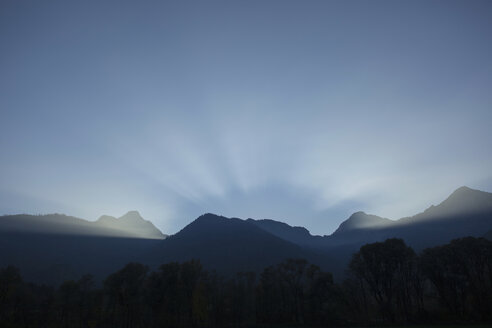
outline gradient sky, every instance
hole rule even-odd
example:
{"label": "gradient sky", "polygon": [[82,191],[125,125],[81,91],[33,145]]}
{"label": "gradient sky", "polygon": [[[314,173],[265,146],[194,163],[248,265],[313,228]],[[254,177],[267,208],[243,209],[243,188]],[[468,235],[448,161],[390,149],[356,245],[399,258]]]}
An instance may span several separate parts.
{"label": "gradient sky", "polygon": [[329,234],[352,213],[360,210],[394,219],[414,214],[440,201],[461,185],[492,192],[492,1],[176,1],[4,1],[0,1],[0,214],[23,213],[64,213],[93,220],[103,214],[119,216],[130,210],[139,210],[143,217],[151,220],[165,233],[174,233],[204,212],[247,218],[271,218],[306,227],[314,234]]}

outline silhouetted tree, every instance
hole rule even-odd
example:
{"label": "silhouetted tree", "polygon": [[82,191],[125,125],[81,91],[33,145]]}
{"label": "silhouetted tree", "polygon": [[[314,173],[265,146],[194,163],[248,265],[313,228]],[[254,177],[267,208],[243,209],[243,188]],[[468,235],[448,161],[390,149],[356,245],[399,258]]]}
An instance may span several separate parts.
{"label": "silhouetted tree", "polygon": [[[120,270],[108,276],[99,289],[89,274],[78,280],[65,281],[57,289],[23,282],[19,271],[14,267],[0,268],[0,327],[225,327],[242,327],[290,325],[324,326],[363,325],[394,321],[448,322],[453,319],[490,323],[492,310],[492,241],[471,237],[453,241],[449,244],[425,250],[419,258],[401,239],[392,239],[363,246],[353,257],[348,269],[349,277],[341,284],[336,284],[331,274],[302,259],[289,259],[264,269],[257,282],[255,273],[247,272],[223,278],[214,272],[208,273],[197,260],[161,265],[157,271],[149,273],[146,265],[130,263]],[[436,295],[442,305],[435,304]],[[421,313],[429,313],[427,318]]]}
{"label": "silhouetted tree", "polygon": [[362,246],[359,252],[354,254],[349,265],[349,269],[355,277],[365,284],[376,302],[384,318],[392,322],[400,319],[409,319],[417,299],[413,285],[418,281],[418,274],[416,256],[414,252],[410,247],[406,246],[403,240],[394,238],[388,239],[384,242],[378,242]]}
{"label": "silhouetted tree", "polygon": [[328,324],[340,321],[336,314],[341,312],[337,304],[341,304],[340,299],[342,295],[341,291],[337,290],[334,285],[332,275],[321,271],[319,267],[309,264],[304,259],[288,259],[275,266],[266,267],[261,275],[257,291],[257,305],[258,321],[262,323],[309,324]]}
{"label": "silhouetted tree", "polygon": [[154,324],[159,325],[165,324],[170,327],[200,325],[206,324],[209,320],[209,302],[208,298],[209,290],[207,275],[199,261],[194,260],[182,263],[170,263],[162,265],[157,272],[152,273],[148,276],[146,299],[152,312],[154,319]]}
{"label": "silhouetted tree", "polygon": [[76,281],[71,280],[63,282],[58,290],[58,307],[60,311],[60,322],[65,327],[86,327],[90,325],[90,322],[99,320],[100,312],[98,310],[101,306],[101,299],[99,293],[93,290],[94,284],[93,277],[90,275],[84,275],[80,280]]}
{"label": "silhouetted tree", "polygon": [[20,313],[20,308],[22,304],[23,282],[18,268],[11,266],[5,268],[0,270],[0,322],[7,322],[16,321]]}
{"label": "silhouetted tree", "polygon": [[144,301],[144,284],[147,276],[148,268],[142,264],[136,263],[129,263],[124,268],[117,272],[112,274],[104,281],[105,293],[108,299],[108,307],[110,323],[119,327],[145,327],[143,307]]}
{"label": "silhouetted tree", "polygon": [[463,318],[470,316],[480,317],[484,319],[489,319],[492,312],[492,242],[483,238],[466,237],[468,238],[457,239],[448,244],[424,250],[421,259],[423,270],[434,286],[441,302],[449,310],[451,315]]}
{"label": "silhouetted tree", "polygon": [[315,325],[321,325],[340,324],[344,321],[342,317],[344,314],[344,306],[346,303],[341,288],[334,283],[332,274],[327,272],[323,272],[317,265],[311,265],[306,269],[305,296],[305,314],[307,323]]}
{"label": "silhouetted tree", "polygon": [[294,315],[294,321],[300,324],[304,323],[303,307],[304,299],[304,290],[306,275],[307,260],[302,259],[288,259],[278,265],[279,276],[284,284],[284,288],[286,288],[287,293],[287,299],[291,313]]}
{"label": "silhouetted tree", "polygon": [[236,325],[251,325],[256,323],[256,276],[254,272],[241,272],[236,274],[233,278],[224,283],[226,288],[225,298],[227,311],[230,317],[230,321]]}
{"label": "silhouetted tree", "polygon": [[269,266],[263,270],[260,276],[259,284],[257,288],[257,298],[258,320],[262,323],[284,323],[292,321],[287,304],[286,287],[281,278],[277,267],[273,266]]}

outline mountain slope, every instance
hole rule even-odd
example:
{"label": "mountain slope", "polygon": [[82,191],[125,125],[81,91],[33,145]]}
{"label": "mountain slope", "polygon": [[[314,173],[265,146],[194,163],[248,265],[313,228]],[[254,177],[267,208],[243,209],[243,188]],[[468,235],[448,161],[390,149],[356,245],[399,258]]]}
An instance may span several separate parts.
{"label": "mountain slope", "polygon": [[280,238],[293,243],[303,246],[308,247],[312,247],[321,240],[322,236],[313,236],[306,228],[297,226],[294,227],[282,222],[268,219],[256,220],[250,218],[246,221],[255,225],[263,230],[268,232]]}
{"label": "mountain slope", "polygon": [[326,263],[325,257],[277,237],[249,222],[234,218],[227,218],[211,214],[204,214],[176,234],[161,242],[149,256],[149,261],[155,265],[172,261],[183,261],[193,259],[198,259],[208,268],[226,274],[230,274],[241,271],[260,271],[266,266],[278,263],[287,258],[304,258],[323,267]]}
{"label": "mountain slope", "polygon": [[[360,212],[355,213],[342,223],[334,233],[328,236],[313,236],[306,230],[271,220],[252,220],[257,226],[285,240],[313,250],[321,251],[333,261],[330,267],[336,277],[341,278],[352,254],[359,250],[362,245],[395,237],[403,239],[417,251],[430,247],[447,243],[453,239],[468,236],[480,237],[492,230],[492,193],[461,187],[456,190],[445,200],[436,206],[432,206],[423,212],[411,217],[404,218],[395,221]],[[490,232],[487,237],[491,238]]]}
{"label": "mountain slope", "polygon": [[30,215],[24,214],[18,215],[0,216],[0,232],[22,232],[27,233],[50,234],[89,236],[102,236],[115,237],[136,238],[163,239],[166,237],[149,221],[144,220],[137,211],[131,211],[118,219],[107,216],[102,216],[98,221],[93,222],[78,218],[59,214],[37,215]]}
{"label": "mountain slope", "polygon": [[284,223],[272,220],[256,220],[248,219],[248,221],[280,238],[307,248],[322,250],[331,253],[335,253],[355,251],[363,244],[379,241],[394,237],[402,238],[409,244],[418,250],[424,248],[446,243],[455,238],[467,236],[481,236],[486,232],[492,229],[492,193],[485,192],[465,187],[461,187],[456,190],[446,199],[436,206],[432,206],[423,212],[411,217],[403,218],[395,221],[362,212],[357,212],[341,223],[336,231],[328,236],[320,236],[312,235],[305,229],[301,227],[292,227]]}
{"label": "mountain slope", "polygon": [[140,262],[141,256],[161,241],[157,239],[148,239],[76,235],[50,234],[7,232],[0,232],[0,267],[13,265],[19,268],[24,279],[28,281],[52,285],[57,285],[68,279],[78,279],[85,274],[93,274],[98,282],[109,274],[114,272],[130,262]]}
{"label": "mountain slope", "polygon": [[436,206],[432,206],[423,212],[411,217],[407,217],[396,221],[387,220],[372,216],[362,215],[358,221],[364,221],[365,227],[358,229],[344,229],[343,227],[350,224],[352,217],[340,225],[339,229],[329,237],[326,245],[363,244],[383,240],[387,238],[396,237],[403,239],[414,248],[419,249],[446,243],[455,238],[467,236],[481,236],[492,228],[492,193],[471,189],[467,187],[460,187],[445,200]]}
{"label": "mountain slope", "polygon": [[59,282],[63,279],[73,279],[85,273],[93,273],[101,277],[130,261],[144,262],[155,268],[162,263],[198,259],[208,268],[227,274],[243,271],[260,271],[265,267],[279,262],[287,258],[304,258],[334,273],[335,277],[341,278],[351,255],[364,244],[395,237],[401,238],[416,250],[443,244],[455,238],[470,236],[482,236],[492,230],[492,194],[463,187],[453,192],[445,201],[414,216],[394,221],[361,212],[354,213],[350,218],[340,224],[339,228],[330,236],[312,236],[306,228],[292,226],[273,220],[231,219],[211,214],[204,214],[174,235],[161,241],[164,236],[148,221],[143,220],[137,212],[133,211],[119,218],[104,216],[95,222],[57,214],[41,216],[19,215],[0,217],[0,265],[11,264],[17,265],[31,280],[52,283]]}
{"label": "mountain slope", "polygon": [[118,219],[110,216],[101,216],[95,223],[98,227],[115,230],[119,232],[123,235],[133,236],[139,238],[162,239],[166,238],[168,236],[163,234],[160,230],[156,228],[152,222],[143,219],[137,211],[130,211]]}
{"label": "mountain slope", "polygon": [[403,218],[397,221],[403,224],[434,221],[447,220],[451,217],[480,215],[479,214],[492,213],[492,193],[476,190],[464,186],[457,189],[447,198],[437,206],[431,206],[423,212],[411,217]]}
{"label": "mountain slope", "polygon": [[356,230],[367,229],[381,228],[390,226],[395,222],[375,215],[370,215],[363,212],[357,212],[353,214],[348,219],[341,223],[337,229],[333,234],[334,235],[346,233]]}
{"label": "mountain slope", "polygon": [[142,219],[137,212],[131,212],[119,219],[107,217],[94,222],[59,214],[54,214],[37,216],[29,215],[13,215],[0,217],[0,267],[7,265],[14,265],[19,267],[24,277],[28,281],[56,285],[68,279],[79,279],[83,274],[92,273],[98,281],[131,261],[139,261],[143,253],[160,242],[163,237],[162,233],[150,223]]}

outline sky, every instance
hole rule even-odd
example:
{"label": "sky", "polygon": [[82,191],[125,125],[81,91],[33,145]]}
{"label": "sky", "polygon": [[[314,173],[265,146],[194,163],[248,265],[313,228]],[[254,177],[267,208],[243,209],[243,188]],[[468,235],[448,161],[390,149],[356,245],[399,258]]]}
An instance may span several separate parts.
{"label": "sky", "polygon": [[230,217],[274,219],[307,228],[314,234],[331,234],[352,212],[361,211],[393,219],[413,215],[443,200],[460,185],[492,192],[492,1],[64,1],[5,1],[0,2],[0,214],[27,213],[63,213],[95,221],[102,214],[117,216],[136,209],[165,233],[175,233],[202,213],[210,212]]}

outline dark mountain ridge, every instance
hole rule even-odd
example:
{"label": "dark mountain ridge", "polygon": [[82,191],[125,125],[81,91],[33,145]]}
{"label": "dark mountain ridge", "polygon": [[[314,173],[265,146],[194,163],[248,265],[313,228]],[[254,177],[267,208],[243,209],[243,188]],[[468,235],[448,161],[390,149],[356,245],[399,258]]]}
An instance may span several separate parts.
{"label": "dark mountain ridge", "polygon": [[261,220],[255,221],[258,226],[281,238],[309,249],[321,251],[337,263],[333,268],[335,276],[341,277],[346,266],[352,254],[357,251],[362,245],[392,238],[401,238],[417,251],[427,248],[447,243],[453,239],[467,236],[480,237],[492,230],[492,193],[485,192],[465,187],[460,187],[441,203],[430,207],[423,212],[411,217],[406,217],[395,221],[360,212],[356,212],[343,222],[333,234],[326,236],[314,236],[306,232],[298,235],[298,229],[285,224],[279,224],[269,223],[267,227]]}
{"label": "dark mountain ridge", "polygon": [[309,231],[306,228],[297,226],[291,226],[283,222],[273,220],[269,219],[265,219],[255,220],[250,218],[245,221],[253,224],[266,231],[278,237],[289,241],[302,246],[307,246],[313,243],[313,240],[321,238],[321,236],[317,236],[311,235]]}
{"label": "dark mountain ridge", "polygon": [[394,221],[358,211],[343,222],[333,234],[326,236],[311,235],[307,229],[272,220],[261,220],[228,218],[208,213],[197,218],[177,233],[163,240],[165,236],[149,221],[143,220],[138,212],[132,211],[118,219],[104,215],[94,222],[58,214],[40,216],[16,215],[0,217],[0,265],[11,264],[18,265],[34,279],[41,276],[40,272],[54,273],[50,276],[76,277],[86,273],[108,273],[129,261],[138,261],[151,265],[152,269],[166,262],[199,259],[206,268],[225,274],[230,274],[240,271],[260,271],[266,266],[278,263],[287,258],[304,258],[334,273],[335,277],[341,278],[350,258],[362,245],[395,237],[403,239],[418,252],[424,248],[444,244],[455,238],[470,236],[480,237],[492,230],[492,193],[461,187],[452,193],[446,200],[414,216]]}
{"label": "dark mountain ridge", "polygon": [[355,230],[350,233],[335,233],[330,236],[333,242],[340,244],[349,241],[365,243],[383,240],[387,238],[396,237],[404,239],[410,245],[418,250],[428,247],[446,243],[455,238],[466,236],[479,237],[492,228],[492,193],[485,192],[461,186],[446,199],[438,205],[430,207],[423,212],[411,217],[407,217],[394,221],[388,220],[384,225]]}
{"label": "dark mountain ridge", "polygon": [[150,262],[156,265],[172,261],[182,261],[194,259],[198,259],[208,268],[224,274],[231,274],[242,271],[260,271],[266,266],[276,264],[287,258],[304,258],[321,266],[325,266],[326,262],[325,256],[302,247],[294,243],[287,241],[272,234],[247,221],[236,218],[228,218],[208,213],[196,219],[176,234],[171,236],[156,246],[152,253],[148,258]]}
{"label": "dark mountain ridge", "polygon": [[423,212],[411,217],[407,217],[396,220],[392,220],[358,211],[341,223],[337,229],[330,235],[321,236],[311,235],[305,228],[292,227],[284,223],[271,220],[250,220],[263,229],[283,239],[302,245],[314,248],[323,249],[339,246],[379,241],[392,237],[403,238],[408,243],[418,248],[427,247],[450,241],[451,239],[467,235],[480,236],[492,228],[492,193],[485,192],[465,187],[461,187],[456,190],[445,200],[436,206],[433,205]]}

